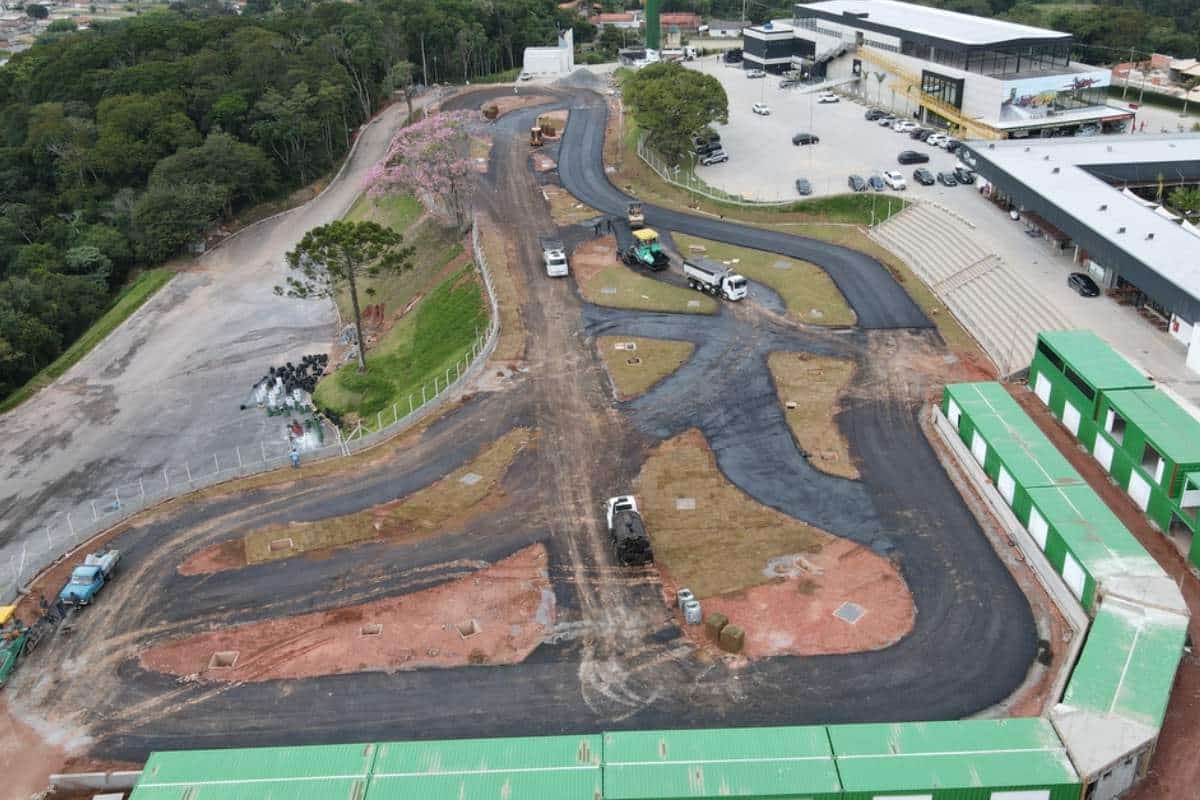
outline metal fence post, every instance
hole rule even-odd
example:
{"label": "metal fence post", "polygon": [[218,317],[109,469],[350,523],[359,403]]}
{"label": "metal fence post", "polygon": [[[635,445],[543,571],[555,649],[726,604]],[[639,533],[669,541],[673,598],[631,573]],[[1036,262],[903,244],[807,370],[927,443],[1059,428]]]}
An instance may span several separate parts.
{"label": "metal fence post", "polygon": [[238,466],[240,468],[244,465],[240,453],[240,446],[235,446],[235,451],[237,456]]}
{"label": "metal fence post", "polygon": [[[265,443],[260,439],[260,450],[262,455],[262,459],[264,463],[267,461],[267,455],[265,449]],[[340,436],[340,427],[339,430],[339,438]]]}
{"label": "metal fence post", "polygon": [[426,402],[426,388],[424,384],[423,384],[421,388],[422,388],[422,407]]}
{"label": "metal fence post", "polygon": [[398,420],[398,404],[393,402],[393,426]]}
{"label": "metal fence post", "polygon": [[163,467],[164,488],[164,492],[168,491],[170,486],[169,481],[169,477],[168,473],[167,468]]}
{"label": "metal fence post", "polygon": [[144,482],[142,477],[139,477],[139,484],[140,496],[144,501],[145,495]]}
{"label": "metal fence post", "polygon": [[47,552],[53,548],[53,543],[51,535],[49,526],[48,525],[44,528],[47,538],[48,545]]}
{"label": "metal fence post", "polygon": [[382,422],[382,409],[377,414],[377,430],[382,430],[383,427]]}
{"label": "metal fence post", "polygon": [[193,483],[193,478],[190,469],[190,464],[187,462],[185,462],[185,469],[187,474],[188,482],[189,484]]}
{"label": "metal fence post", "polygon": [[93,520],[94,522],[98,521],[98,515],[95,504],[95,501],[91,499],[90,503],[93,516]]}
{"label": "metal fence post", "polygon": [[72,538],[75,538],[76,533],[71,516],[69,511],[66,516],[67,521],[68,525]]}
{"label": "metal fence post", "polygon": [[409,400],[410,414],[414,411],[414,407],[413,396],[410,392]]}
{"label": "metal fence post", "polygon": [[215,469],[215,473],[219,473],[220,471],[218,455],[214,452],[213,456],[214,460]]}

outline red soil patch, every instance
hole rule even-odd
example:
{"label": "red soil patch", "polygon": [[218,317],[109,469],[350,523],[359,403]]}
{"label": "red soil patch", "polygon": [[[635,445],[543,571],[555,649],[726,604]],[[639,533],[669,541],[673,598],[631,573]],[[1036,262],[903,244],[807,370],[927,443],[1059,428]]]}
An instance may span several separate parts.
{"label": "red soil patch", "polygon": [[236,539],[221,542],[198,551],[177,566],[178,574],[185,576],[213,573],[245,566],[245,548],[243,539]]}
{"label": "red soil patch", "polygon": [[[508,664],[521,662],[540,642],[555,620],[554,598],[545,575],[546,553],[542,544],[531,546],[468,577],[415,593],[354,606],[231,627],[159,645],[143,652],[138,659],[144,668],[208,681],[243,682],[301,678],[366,671],[394,671],[433,667],[456,667],[471,664]],[[214,652],[238,652],[233,666],[209,668]],[[369,632],[372,625],[382,626],[376,633]]]}
{"label": "red soil patch", "polygon": [[[863,652],[891,646],[910,632],[915,620],[915,606],[905,583],[892,563],[850,540],[835,538],[815,554],[771,560],[784,574],[769,583],[707,599],[701,603],[705,617],[714,612],[722,613],[746,632],[743,656],[752,659],[786,655],[804,656]],[[715,644],[706,637],[703,625],[683,625],[682,613],[676,606],[673,611],[690,638],[702,646],[716,650]],[[833,614],[845,601],[856,604],[866,611],[853,625]],[[668,603],[674,605],[675,587],[669,579],[664,579]]]}
{"label": "red soil patch", "polygon": [[50,774],[63,771],[67,758],[65,751],[46,742],[31,728],[15,718],[9,711],[7,700],[0,696],[0,773],[3,777],[3,791],[5,797],[16,798],[28,797],[47,788]]}

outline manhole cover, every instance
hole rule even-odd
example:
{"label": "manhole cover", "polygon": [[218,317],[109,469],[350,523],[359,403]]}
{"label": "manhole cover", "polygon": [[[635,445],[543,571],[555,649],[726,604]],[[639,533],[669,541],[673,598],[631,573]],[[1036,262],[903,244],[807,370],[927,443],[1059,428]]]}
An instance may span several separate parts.
{"label": "manhole cover", "polygon": [[482,476],[473,472],[469,472],[459,479],[461,484],[468,486],[472,486],[482,480]]}
{"label": "manhole cover", "polygon": [[678,497],[675,502],[675,506],[677,510],[695,510],[696,506],[695,498],[685,497]]}
{"label": "manhole cover", "polygon": [[866,610],[855,603],[847,601],[842,604],[835,610],[834,615],[850,624],[854,624],[865,615]]}

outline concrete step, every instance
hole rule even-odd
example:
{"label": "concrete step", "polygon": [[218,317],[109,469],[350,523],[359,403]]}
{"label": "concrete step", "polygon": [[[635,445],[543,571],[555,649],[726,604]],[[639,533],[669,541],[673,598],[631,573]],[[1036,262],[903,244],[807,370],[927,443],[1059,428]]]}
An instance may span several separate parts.
{"label": "concrete step", "polygon": [[889,232],[893,239],[904,245],[918,263],[914,265],[925,281],[931,285],[947,279],[970,263],[956,258],[946,258],[942,249],[930,243],[927,236],[921,232],[905,228],[898,228]]}
{"label": "concrete step", "polygon": [[922,210],[913,216],[911,223],[932,240],[965,255],[968,262],[974,262],[988,253],[978,245],[969,231],[943,212],[923,205]]}

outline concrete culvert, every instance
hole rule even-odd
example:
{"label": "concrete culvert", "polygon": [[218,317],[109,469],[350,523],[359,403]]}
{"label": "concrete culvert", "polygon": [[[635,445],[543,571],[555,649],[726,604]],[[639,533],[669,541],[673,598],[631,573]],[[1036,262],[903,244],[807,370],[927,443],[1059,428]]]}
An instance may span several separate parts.
{"label": "concrete culvert", "polygon": [[456,628],[463,639],[470,638],[480,633],[482,629],[476,619],[471,619],[456,624]]}
{"label": "concrete culvert", "polygon": [[287,538],[283,538],[271,540],[269,543],[268,548],[270,552],[279,552],[293,549],[294,545],[293,539],[289,537]]}
{"label": "concrete culvert", "polygon": [[229,669],[235,666],[239,655],[239,651],[233,650],[228,651],[218,651],[213,653],[209,660],[208,669]]}
{"label": "concrete culvert", "polygon": [[360,631],[360,636],[380,636],[383,629],[383,624],[373,623],[361,626]]}

